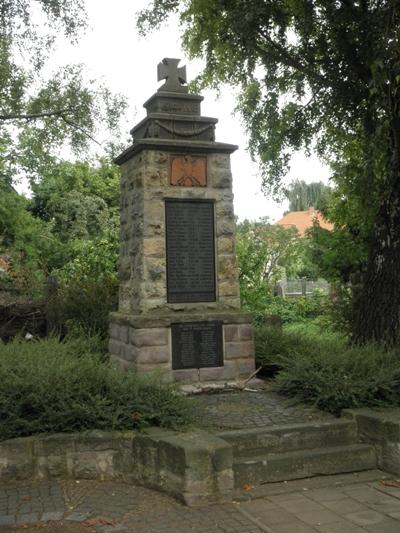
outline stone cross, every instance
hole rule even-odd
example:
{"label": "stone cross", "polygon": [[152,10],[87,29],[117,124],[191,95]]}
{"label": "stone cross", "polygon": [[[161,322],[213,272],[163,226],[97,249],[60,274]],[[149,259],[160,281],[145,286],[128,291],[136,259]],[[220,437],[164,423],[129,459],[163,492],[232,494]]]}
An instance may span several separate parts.
{"label": "stone cross", "polygon": [[164,58],[158,65],[157,71],[158,77],[158,82],[166,78],[166,82],[157,91],[178,92],[187,92],[188,88],[182,84],[186,84],[186,66],[178,68],[178,65],[181,59],[169,58]]}

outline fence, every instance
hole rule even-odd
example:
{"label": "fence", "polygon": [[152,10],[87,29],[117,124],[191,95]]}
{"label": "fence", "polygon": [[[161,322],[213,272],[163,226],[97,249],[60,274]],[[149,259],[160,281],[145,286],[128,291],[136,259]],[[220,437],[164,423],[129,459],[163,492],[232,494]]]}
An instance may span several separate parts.
{"label": "fence", "polygon": [[330,283],[323,279],[315,280],[298,279],[294,280],[282,280],[276,284],[275,291],[277,295],[284,297],[305,297],[310,296],[313,292],[317,290],[322,293],[328,295],[330,294]]}

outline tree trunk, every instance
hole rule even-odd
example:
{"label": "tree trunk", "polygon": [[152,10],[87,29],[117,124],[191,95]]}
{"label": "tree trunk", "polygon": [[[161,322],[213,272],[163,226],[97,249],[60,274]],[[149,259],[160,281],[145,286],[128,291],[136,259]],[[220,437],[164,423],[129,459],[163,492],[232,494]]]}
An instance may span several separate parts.
{"label": "tree trunk", "polygon": [[392,346],[400,341],[400,107],[399,98],[395,90],[390,103],[391,112],[390,131],[390,155],[386,180],[383,188],[384,192],[375,223],[374,233],[362,289],[358,298],[355,298],[354,305],[353,340],[360,345],[369,342],[381,343],[387,346]]}

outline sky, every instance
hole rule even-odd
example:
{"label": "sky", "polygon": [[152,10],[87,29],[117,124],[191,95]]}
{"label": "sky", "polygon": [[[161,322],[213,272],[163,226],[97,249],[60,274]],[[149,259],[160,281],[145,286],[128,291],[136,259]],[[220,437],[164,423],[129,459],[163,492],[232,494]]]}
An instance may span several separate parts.
{"label": "sky", "polygon": [[[135,25],[135,17],[138,11],[149,5],[149,0],[86,0],[89,22],[89,27],[76,46],[61,41],[52,57],[52,66],[75,63],[83,63],[89,75],[103,80],[111,90],[121,93],[128,99],[129,105],[126,120],[127,135],[131,128],[145,116],[143,104],[157,89],[161,84],[157,80],[157,65],[165,57],[181,58],[181,66],[186,65],[188,81],[192,80],[200,71],[202,67],[201,61],[189,61],[180,47],[180,32],[177,19],[172,19],[169,24],[145,37],[140,37]],[[277,204],[261,192],[261,178],[256,164],[252,162],[246,149],[247,143],[246,135],[241,125],[239,116],[234,114],[235,100],[232,89],[224,88],[219,98],[215,91],[203,91],[202,115],[218,118],[216,133],[216,141],[239,145],[239,149],[232,155],[231,164],[233,177],[234,209],[240,221],[246,218],[253,220],[268,216],[273,221],[279,220],[288,203]],[[328,182],[328,169],[321,164],[316,157],[307,158],[301,154],[296,154],[292,162],[292,168],[286,179],[287,183],[295,179],[301,179],[307,182],[318,181]]]}

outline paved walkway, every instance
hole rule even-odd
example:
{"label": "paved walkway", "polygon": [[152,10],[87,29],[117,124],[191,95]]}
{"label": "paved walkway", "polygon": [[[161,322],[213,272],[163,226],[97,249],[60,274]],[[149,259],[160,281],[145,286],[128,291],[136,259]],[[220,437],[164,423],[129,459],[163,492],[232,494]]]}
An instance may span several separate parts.
{"label": "paved walkway", "polygon": [[400,533],[400,483],[379,471],[364,473],[322,477],[283,483],[271,484],[247,491],[238,492],[234,502],[198,508],[187,508],[165,495],[141,487],[112,482],[87,481],[17,482],[0,485],[0,533],[23,532],[91,532],[95,531],[129,533],[257,533],[261,532],[274,533]]}
{"label": "paved walkway", "polygon": [[[233,502],[197,508],[188,508],[166,495],[142,487],[120,483],[83,480],[64,481],[12,482],[0,485],[0,533],[36,533],[40,531],[51,533],[111,533],[115,532],[128,533],[257,533],[261,532],[274,533],[400,533],[400,483],[380,471],[323,477],[264,485],[256,488],[249,486],[235,494]],[[242,428],[263,427],[274,424],[288,424],[331,419],[330,415],[279,396],[266,387],[256,392],[225,392],[191,397],[196,412],[197,424],[212,431]]]}
{"label": "paved walkway", "polygon": [[243,429],[266,426],[275,424],[280,425],[333,419],[334,417],[311,406],[302,404],[295,400],[283,397],[274,392],[267,386],[254,392],[241,391],[235,392],[216,392],[212,394],[202,394],[191,396],[190,399],[194,404],[196,415],[196,425],[211,430]]}

